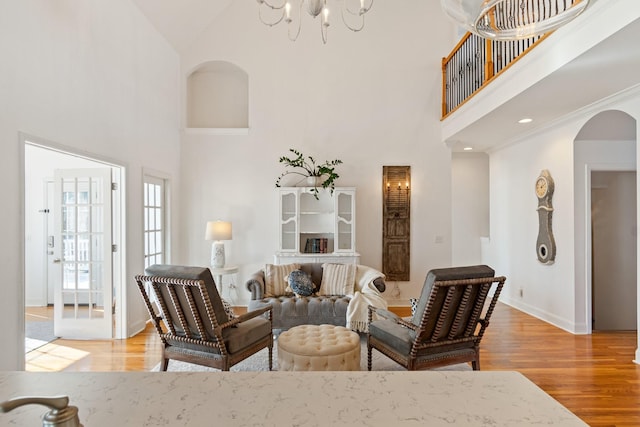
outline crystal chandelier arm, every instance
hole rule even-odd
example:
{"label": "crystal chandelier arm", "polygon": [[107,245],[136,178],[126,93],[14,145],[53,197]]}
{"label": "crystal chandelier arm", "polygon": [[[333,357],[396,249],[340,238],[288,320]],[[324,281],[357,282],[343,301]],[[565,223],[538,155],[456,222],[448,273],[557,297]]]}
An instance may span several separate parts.
{"label": "crystal chandelier arm", "polygon": [[[295,2],[292,0],[257,0],[259,7],[259,18],[262,23],[268,26],[272,27],[283,21],[287,24],[287,28],[288,38],[292,41],[296,41],[301,31],[302,17],[302,8],[306,5],[310,15],[315,18],[322,14],[320,21],[320,27],[323,43],[327,44],[327,39],[328,27],[330,26],[328,0],[296,0],[299,7],[297,15],[291,13],[292,6]],[[350,30],[354,32],[358,32],[364,29],[365,23],[365,15],[373,6],[374,0],[338,0],[343,2],[341,9],[341,18],[345,26]],[[355,11],[350,8],[355,5],[360,5]],[[350,6],[350,2],[355,4]],[[492,1],[490,0],[480,0],[483,1]],[[263,10],[263,6],[267,11]]]}
{"label": "crystal chandelier arm", "polygon": [[320,22],[320,28],[323,44],[327,44],[327,40],[328,28],[330,25],[329,20],[328,22],[329,11],[325,5],[322,16]]}
{"label": "crystal chandelier arm", "polygon": [[374,0],[370,0],[368,7],[364,7],[365,1],[367,0],[361,1],[361,3],[362,7],[354,11],[351,10],[348,5],[348,0],[344,0],[343,15],[345,10],[351,15],[357,16],[366,14],[372,7],[374,2]]}
{"label": "crystal chandelier arm", "polygon": [[287,0],[283,0],[282,4],[280,5],[273,5],[266,0],[257,0],[257,2],[261,5],[263,4],[268,7],[275,10],[279,10],[284,8],[287,2]]}
{"label": "crystal chandelier arm", "polygon": [[[355,27],[351,26],[347,21],[345,17],[345,11],[346,7],[342,8],[342,12],[341,14],[343,23],[344,23],[347,28],[354,32],[358,32],[362,30],[364,28],[365,22],[364,18],[364,14],[360,15],[361,22],[359,26]],[[354,15],[348,10],[347,8],[347,12],[352,15]]]}
{"label": "crystal chandelier arm", "polygon": [[301,30],[302,12],[302,7],[304,3],[304,0],[303,0],[299,2],[299,4],[298,25],[297,30],[294,36],[292,38],[291,31],[291,22],[289,19],[288,26],[288,36],[291,41],[296,41],[299,35]]}
{"label": "crystal chandelier arm", "polygon": [[[280,16],[276,21],[272,22],[265,21],[262,16],[262,8],[259,8],[259,18],[262,23],[266,25],[271,27],[276,25],[280,23],[284,18],[285,15],[283,10]],[[274,8],[275,11],[278,8]]]}

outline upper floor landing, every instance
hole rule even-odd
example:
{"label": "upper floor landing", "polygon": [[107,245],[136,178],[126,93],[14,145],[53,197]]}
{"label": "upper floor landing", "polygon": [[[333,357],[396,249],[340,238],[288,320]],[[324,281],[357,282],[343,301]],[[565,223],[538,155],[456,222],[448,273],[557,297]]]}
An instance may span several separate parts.
{"label": "upper floor landing", "polygon": [[[640,0],[592,0],[593,4],[579,17],[541,40],[529,51],[442,120],[442,140],[456,152],[466,146],[471,146],[477,151],[486,151],[508,144],[547,126],[574,112],[612,96],[640,86]],[[532,122],[525,124],[517,123],[524,118],[531,118]]]}

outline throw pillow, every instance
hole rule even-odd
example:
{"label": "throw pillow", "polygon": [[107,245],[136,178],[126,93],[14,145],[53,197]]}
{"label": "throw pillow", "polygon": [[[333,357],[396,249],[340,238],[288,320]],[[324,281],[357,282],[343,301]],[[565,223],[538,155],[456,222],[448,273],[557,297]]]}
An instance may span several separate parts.
{"label": "throw pillow", "polygon": [[417,308],[418,300],[417,298],[410,298],[409,301],[410,301],[411,311],[411,316],[413,317],[415,314]]}
{"label": "throw pillow", "polygon": [[287,279],[289,286],[287,289],[294,293],[297,297],[304,296],[311,296],[315,291],[315,286],[311,279],[310,275],[305,272],[301,270],[294,270],[289,274]]}
{"label": "throw pillow", "polygon": [[286,279],[289,274],[294,270],[299,269],[299,264],[289,264],[281,265],[265,264],[265,297],[273,297],[286,295],[287,280]]}
{"label": "throw pillow", "polygon": [[321,295],[353,295],[356,270],[356,264],[335,264],[325,263],[323,266],[322,281],[319,293]]}
{"label": "throw pillow", "polygon": [[234,312],[233,308],[229,302],[226,299],[222,298],[221,299],[222,303],[225,311],[227,315],[229,320],[234,319],[236,316]]}

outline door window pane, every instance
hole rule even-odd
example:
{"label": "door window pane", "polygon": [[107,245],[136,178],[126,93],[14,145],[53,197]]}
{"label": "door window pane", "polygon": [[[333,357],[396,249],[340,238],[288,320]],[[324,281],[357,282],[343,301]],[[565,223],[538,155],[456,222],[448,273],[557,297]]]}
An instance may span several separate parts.
{"label": "door window pane", "polygon": [[144,252],[145,268],[151,265],[164,262],[165,258],[165,238],[166,234],[164,220],[167,216],[163,213],[166,208],[165,203],[165,181],[159,178],[145,175],[144,180]]}

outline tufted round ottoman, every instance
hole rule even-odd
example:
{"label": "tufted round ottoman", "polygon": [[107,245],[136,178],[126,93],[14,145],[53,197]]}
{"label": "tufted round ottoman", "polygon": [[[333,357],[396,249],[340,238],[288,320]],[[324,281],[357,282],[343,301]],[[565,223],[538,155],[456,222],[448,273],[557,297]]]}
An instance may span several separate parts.
{"label": "tufted round ottoman", "polygon": [[278,369],[282,371],[360,371],[360,338],[358,334],[345,327],[329,325],[299,325],[281,333],[277,340],[278,350]]}

